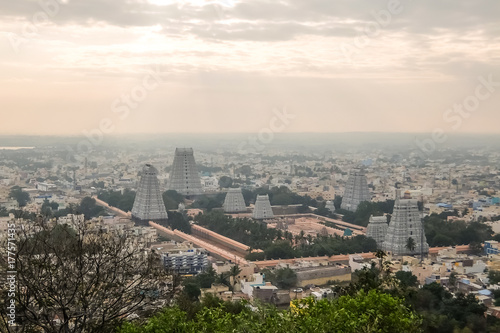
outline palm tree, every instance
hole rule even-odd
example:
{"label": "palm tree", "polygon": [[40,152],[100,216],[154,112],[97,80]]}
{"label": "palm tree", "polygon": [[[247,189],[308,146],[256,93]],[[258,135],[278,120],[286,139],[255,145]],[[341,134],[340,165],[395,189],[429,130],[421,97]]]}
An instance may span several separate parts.
{"label": "palm tree", "polygon": [[408,238],[405,248],[406,247],[410,252],[414,252],[416,245],[415,240],[411,237]]}
{"label": "palm tree", "polygon": [[228,281],[229,274],[226,272],[222,273],[221,273],[216,277],[215,281],[217,284],[221,284],[225,285],[229,287],[231,286],[229,280]]}
{"label": "palm tree", "polygon": [[241,272],[242,270],[239,266],[238,264],[237,264],[232,267],[231,268],[229,272],[229,276],[232,277],[232,284],[233,282],[232,289],[232,290],[234,294],[234,289],[237,281],[236,278]]}

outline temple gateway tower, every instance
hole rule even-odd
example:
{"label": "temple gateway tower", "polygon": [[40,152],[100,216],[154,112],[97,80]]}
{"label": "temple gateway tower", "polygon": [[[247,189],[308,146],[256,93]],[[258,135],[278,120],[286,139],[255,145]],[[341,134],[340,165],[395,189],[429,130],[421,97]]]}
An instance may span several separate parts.
{"label": "temple gateway tower", "polygon": [[226,195],[225,200],[223,206],[225,214],[226,213],[243,213],[247,211],[247,210],[241,188],[230,188]]}
{"label": "temple gateway tower", "polygon": [[256,219],[270,219],[274,217],[274,216],[268,195],[258,195],[256,200],[252,218]]}
{"label": "temple gateway tower", "polygon": [[158,172],[156,168],[149,164],[146,164],[142,170],[138,189],[132,210],[132,220],[140,224],[148,225],[148,221],[152,221],[158,223],[164,223],[167,221],[168,217],[165,207],[160,189],[160,185],[157,176]]}
{"label": "temple gateway tower", "polygon": [[366,177],[364,173],[361,169],[353,169],[349,175],[341,205],[341,209],[347,210],[355,212],[358,206],[361,202],[367,201],[371,201],[371,195],[368,188],[367,181]]}
{"label": "temple gateway tower", "polygon": [[378,249],[381,249],[384,241],[387,234],[388,225],[386,216],[370,216],[369,223],[367,229],[366,236],[372,238],[376,241]]}
{"label": "temple gateway tower", "polygon": [[202,193],[201,181],[194,157],[193,148],[176,148],[172,169],[170,175],[168,189],[177,191],[179,193],[186,196],[194,195],[198,195]]}
{"label": "temple gateway tower", "polygon": [[406,192],[404,198],[400,197],[399,189],[396,194],[396,198],[392,218],[390,222],[382,249],[391,253],[396,256],[407,255],[425,254],[429,252],[429,246],[426,240],[422,221],[421,214],[418,208],[418,200],[412,199],[409,192]]}

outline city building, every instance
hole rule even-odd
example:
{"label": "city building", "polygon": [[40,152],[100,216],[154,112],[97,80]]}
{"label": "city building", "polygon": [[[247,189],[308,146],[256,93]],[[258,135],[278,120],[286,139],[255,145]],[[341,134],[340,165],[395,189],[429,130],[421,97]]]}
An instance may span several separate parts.
{"label": "city building", "polygon": [[347,181],[341,206],[341,209],[352,211],[356,211],[358,206],[362,202],[367,201],[371,201],[371,195],[368,188],[367,184],[367,180],[364,172],[360,169],[355,169],[351,171],[351,172]]}
{"label": "city building", "polygon": [[170,176],[168,188],[186,196],[197,195],[202,194],[202,188],[200,176],[195,162],[194,153],[192,148],[176,148]]}
{"label": "city building", "polygon": [[224,212],[229,213],[242,213],[247,211],[244,198],[242,193],[241,188],[230,188],[226,195],[225,200],[223,205],[224,211]]}
{"label": "city building", "polygon": [[335,207],[333,201],[330,200],[326,202],[325,208],[331,210],[329,211],[333,213],[335,211]]}
{"label": "city building", "polygon": [[252,217],[255,219],[270,219],[274,217],[270,202],[269,197],[268,195],[257,195],[257,197]]}
{"label": "city building", "polygon": [[484,252],[486,255],[493,254],[500,254],[500,245],[497,241],[491,240],[489,241],[485,241],[484,244]]}
{"label": "city building", "polygon": [[183,275],[193,275],[197,274],[201,272],[207,268],[209,263],[207,253],[204,249],[189,249],[186,251],[180,251],[176,253],[171,253],[167,252],[162,254],[162,258],[165,268],[167,269]]}
{"label": "city building", "polygon": [[167,212],[165,207],[160,189],[160,185],[157,176],[158,172],[156,168],[150,164],[146,164],[142,170],[139,184],[132,211],[132,220],[140,224],[148,225],[149,220],[160,224],[164,224],[168,218]]}
{"label": "city building", "polygon": [[404,198],[400,198],[400,190],[397,190],[393,213],[382,248],[385,251],[397,256],[406,255],[425,254],[429,252],[429,247],[426,240],[422,221],[421,214],[418,208],[418,200],[412,199],[410,193],[406,191]]}

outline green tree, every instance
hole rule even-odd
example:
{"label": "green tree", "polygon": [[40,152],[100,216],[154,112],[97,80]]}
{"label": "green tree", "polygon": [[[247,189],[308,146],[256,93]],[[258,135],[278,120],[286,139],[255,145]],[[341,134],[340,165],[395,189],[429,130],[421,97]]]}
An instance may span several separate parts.
{"label": "green tree", "polygon": [[457,281],[457,278],[458,274],[454,271],[450,273],[449,280],[449,285],[451,289],[454,289],[456,285]]}
{"label": "green tree", "polygon": [[231,187],[233,183],[233,179],[230,177],[226,176],[222,176],[219,180],[219,186],[222,188],[227,188]]}
{"label": "green tree", "polygon": [[411,237],[410,236],[407,240],[405,247],[407,248],[410,253],[413,253],[415,249],[416,245],[415,240]]}
{"label": "green tree", "polygon": [[[153,253],[145,254],[143,249],[137,247],[136,241],[128,236],[111,235],[89,229],[85,223],[74,228],[64,225],[51,225],[40,217],[26,225],[17,235],[15,259],[16,267],[16,319],[23,332],[109,332],[128,315],[135,312],[140,308],[151,304],[154,292],[159,291],[167,276],[159,258]],[[9,270],[3,255],[0,259],[0,268],[4,271]],[[6,294],[0,295],[0,306],[5,309]],[[2,311],[0,315],[5,321],[6,312]],[[60,319],[60,324],[53,320],[56,316]]]}
{"label": "green tree", "polygon": [[241,272],[242,271],[238,264],[232,266],[229,272],[229,275],[232,279],[232,290],[234,293],[234,289],[237,282],[237,278],[238,276]]}
{"label": "green tree", "polygon": [[90,197],[86,197],[84,198],[83,198],[79,206],[78,205],[78,210],[80,213],[85,215],[85,219],[91,219],[92,217],[96,217],[104,214],[105,212],[104,208],[96,204],[96,200]]}
{"label": "green tree", "polygon": [[167,210],[176,210],[178,207],[179,203],[183,203],[184,201],[184,196],[183,196],[176,191],[174,190],[166,190],[162,195],[165,206]]}
{"label": "green tree", "polygon": [[401,287],[405,289],[405,288],[412,287],[417,287],[418,285],[418,281],[417,277],[410,272],[402,271],[398,271],[395,275],[396,279],[398,280]]}
{"label": "green tree", "polygon": [[218,332],[223,333],[236,332],[263,333],[318,332],[316,333],[339,332],[347,333],[372,332],[390,333],[395,332],[416,333],[421,331],[421,320],[418,315],[411,311],[401,300],[376,290],[367,292],[361,291],[353,295],[344,296],[332,301],[326,299],[317,301],[311,298],[293,301],[290,310],[280,311],[273,307],[258,306],[253,310],[239,303],[232,305],[211,299],[191,319],[189,313],[175,306],[167,308],[144,323],[127,323],[118,330],[119,333],[193,332]]}
{"label": "green tree", "polygon": [[168,218],[167,222],[173,231],[174,230],[176,229],[188,234],[191,234],[191,225],[186,216],[183,215],[183,214],[176,211],[170,211],[168,214]]}
{"label": "green tree", "polygon": [[11,188],[9,195],[9,196],[14,199],[18,202],[19,207],[24,207],[30,201],[30,197],[29,193],[25,192],[18,186],[15,186]]}
{"label": "green tree", "polygon": [[488,278],[490,283],[492,284],[496,284],[500,283],[500,271],[492,270],[491,269],[488,273]]}
{"label": "green tree", "polygon": [[265,276],[265,280],[270,282],[277,286],[278,288],[283,289],[289,289],[297,285],[297,275],[292,269],[288,268],[281,268],[270,271],[272,270],[265,269],[263,272]]}
{"label": "green tree", "polygon": [[229,287],[231,287],[230,281],[229,280],[229,276],[230,276],[228,272],[225,272],[221,273],[216,276],[215,283],[225,285]]}

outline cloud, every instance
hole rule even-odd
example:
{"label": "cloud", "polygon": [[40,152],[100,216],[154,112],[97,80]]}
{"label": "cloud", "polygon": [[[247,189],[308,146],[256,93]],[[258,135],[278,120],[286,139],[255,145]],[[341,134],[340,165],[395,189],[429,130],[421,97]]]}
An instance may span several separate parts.
{"label": "cloud", "polygon": [[[387,24],[378,22],[377,17],[385,16],[390,0],[245,0],[223,2],[198,0],[68,0],[59,3],[57,13],[46,22],[37,25],[37,33],[25,39],[18,53],[13,52],[6,38],[0,38],[0,81],[6,86],[3,110],[19,123],[23,119],[37,119],[47,131],[94,126],[102,113],[110,112],[110,102],[141,81],[146,72],[158,64],[168,69],[165,85],[149,96],[133,119],[122,125],[124,133],[138,125],[142,132],[150,128],[187,132],[191,130],[218,131],[217,124],[223,123],[233,131],[258,130],[261,120],[272,107],[286,104],[295,109],[301,122],[295,123],[293,131],[364,130],[377,130],[381,120],[387,123],[387,130],[432,130],[432,116],[441,119],[441,113],[456,101],[462,100],[476,84],[477,76],[493,73],[500,78],[500,24],[496,16],[500,11],[499,0],[401,0],[402,13],[391,15]],[[36,0],[0,1],[0,37],[16,34],[22,37],[25,27],[42,8]],[[181,121],[188,112],[203,125],[185,124]],[[377,33],[366,38],[365,29],[378,23]],[[236,113],[245,120],[233,125],[231,116]],[[60,126],[52,121],[62,115],[67,124]],[[74,112],[78,112],[78,124],[68,123]],[[490,104],[483,114],[493,116],[494,109]],[[341,46],[348,46],[352,53],[347,57]],[[409,121],[400,120],[402,111],[407,112]],[[351,122],[354,114],[359,122]],[[141,112],[151,117],[140,117]],[[487,122],[492,129],[494,122]]]}
{"label": "cloud", "polygon": [[[235,2],[208,2],[204,5],[196,5],[191,2],[180,1],[164,5],[160,5],[143,0],[130,1],[114,0],[67,0],[66,3],[59,3],[60,10],[51,20],[54,24],[93,25],[100,23],[124,27],[162,25],[164,31],[193,34],[201,38],[228,40],[238,39],[261,40],[287,40],[301,34],[311,34],[333,36],[342,36],[351,35],[361,30],[364,24],[375,21],[373,13],[387,10],[389,3],[396,0],[376,0],[372,1],[360,0],[289,0],[283,1],[261,0],[251,0]],[[466,32],[472,29],[482,31],[484,35],[498,36],[498,14],[500,10],[500,2],[494,0],[460,1],[455,0],[427,1],[401,0],[402,14],[393,15],[391,22],[384,30],[430,34],[443,29],[452,29],[456,32]],[[0,12],[0,18],[21,18],[31,21],[33,14],[41,10],[38,2],[25,0],[9,1],[4,0]],[[57,0],[41,0],[43,4]],[[314,21],[315,25],[303,24]]]}

